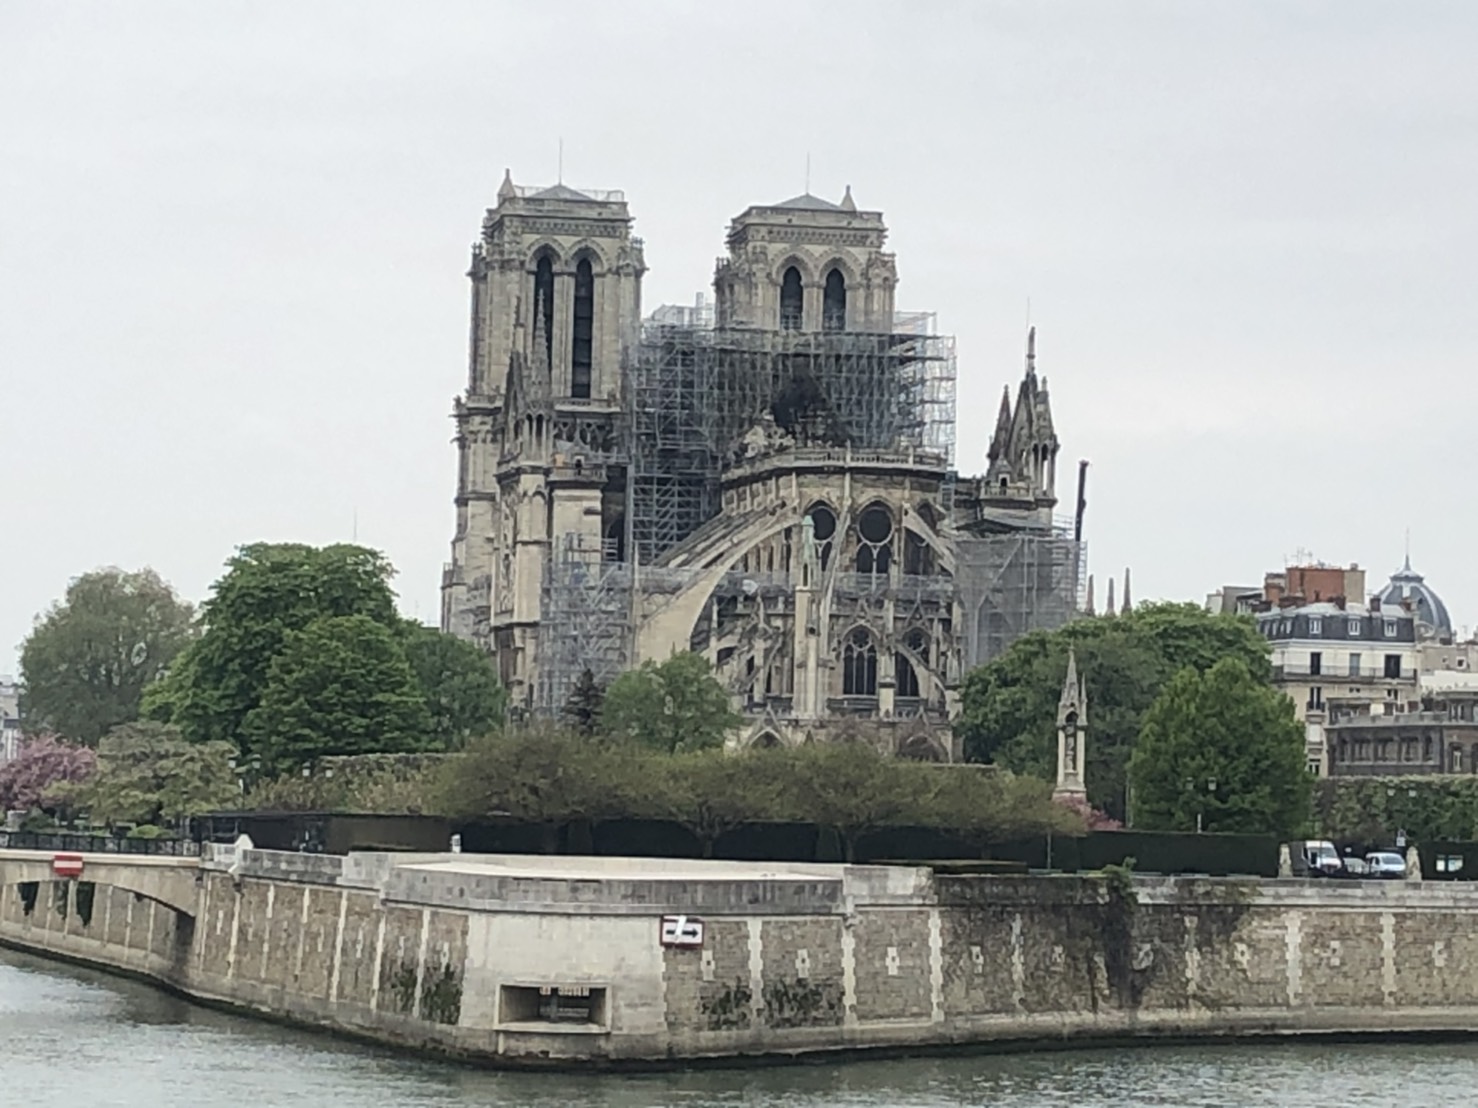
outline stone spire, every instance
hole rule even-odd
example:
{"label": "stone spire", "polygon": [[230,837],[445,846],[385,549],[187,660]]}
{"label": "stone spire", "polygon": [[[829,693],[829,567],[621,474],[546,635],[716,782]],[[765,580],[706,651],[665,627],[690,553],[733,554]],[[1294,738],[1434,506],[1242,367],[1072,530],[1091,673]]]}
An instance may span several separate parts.
{"label": "stone spire", "polygon": [[1116,615],[1115,605],[1114,578],[1110,577],[1107,584],[1107,593],[1105,611],[1104,615],[1112,617]]}
{"label": "stone spire", "polygon": [[497,194],[497,198],[500,202],[516,197],[516,192],[515,187],[511,179],[511,169],[505,168],[505,176]]}
{"label": "stone spire", "polygon": [[1035,377],[1035,327],[1030,325],[1027,340],[1026,363],[1025,368],[1026,376],[1030,379]]}
{"label": "stone spire", "polygon": [[1003,390],[995,432],[986,457],[992,462],[1005,460],[1009,450],[1012,425],[1012,411],[1009,386],[1005,386]]}
{"label": "stone spire", "polygon": [[1053,793],[1054,799],[1066,799],[1086,802],[1085,769],[1086,763],[1085,745],[1088,718],[1086,688],[1078,673],[1074,651],[1070,647],[1065,677],[1057,714],[1058,740],[1058,758],[1056,783]]}
{"label": "stone spire", "polygon": [[1089,573],[1087,581],[1085,609],[1085,614],[1090,617],[1096,615],[1095,609],[1094,586],[1094,576]]}
{"label": "stone spire", "polygon": [[1122,598],[1120,608],[1121,614],[1129,614],[1132,608],[1131,595],[1131,583],[1130,570],[1127,566],[1125,572]]}
{"label": "stone spire", "polygon": [[854,212],[857,210],[856,206],[851,194],[850,185],[846,185],[844,195],[839,206],[843,211]]}

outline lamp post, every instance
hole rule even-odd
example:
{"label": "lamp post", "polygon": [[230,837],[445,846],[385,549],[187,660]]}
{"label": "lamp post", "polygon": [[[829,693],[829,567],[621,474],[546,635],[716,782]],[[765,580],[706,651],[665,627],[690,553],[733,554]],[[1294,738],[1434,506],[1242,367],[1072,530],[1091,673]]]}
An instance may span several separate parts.
{"label": "lamp post", "polygon": [[[1186,779],[1185,786],[1188,792],[1194,792],[1197,799],[1196,804],[1196,834],[1203,833],[1203,823],[1204,803],[1201,799],[1201,795],[1198,783],[1195,779]],[[1216,778],[1206,778],[1206,795],[1214,794],[1216,787]]]}

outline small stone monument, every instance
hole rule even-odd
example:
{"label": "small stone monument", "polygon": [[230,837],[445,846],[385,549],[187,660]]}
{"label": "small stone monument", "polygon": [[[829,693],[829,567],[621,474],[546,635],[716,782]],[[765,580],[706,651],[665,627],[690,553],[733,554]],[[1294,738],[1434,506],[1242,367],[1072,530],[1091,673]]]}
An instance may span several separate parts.
{"label": "small stone monument", "polygon": [[1085,769],[1085,748],[1087,721],[1087,707],[1086,690],[1077,672],[1075,654],[1070,648],[1065,679],[1058,710],[1058,751],[1056,784],[1053,794],[1053,799],[1086,802]]}

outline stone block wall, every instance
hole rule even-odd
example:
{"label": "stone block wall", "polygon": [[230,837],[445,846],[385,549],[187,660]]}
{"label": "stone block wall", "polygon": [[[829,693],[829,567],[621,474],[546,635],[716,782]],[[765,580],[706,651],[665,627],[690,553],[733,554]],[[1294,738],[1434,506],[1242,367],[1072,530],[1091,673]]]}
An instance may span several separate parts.
{"label": "stone block wall", "polygon": [[[592,883],[572,878],[565,902],[522,899],[474,908],[397,901],[337,877],[316,883],[304,878],[318,867],[277,863],[261,874],[205,873],[193,916],[119,888],[64,882],[0,886],[0,942],[145,974],[202,998],[450,1053],[511,1061],[632,1061],[992,1040],[1282,1031],[1467,1030],[1478,1024],[1478,890],[1458,885],[1150,880],[1118,885],[1090,878],[897,878],[881,873],[802,874],[809,900],[782,897],[745,911],[727,891],[686,888],[679,899],[712,903],[701,948],[662,947],[658,924],[664,905],[602,900]],[[590,1006],[588,1020],[542,1025],[533,1009],[553,995]],[[438,899],[474,894],[465,882]]]}

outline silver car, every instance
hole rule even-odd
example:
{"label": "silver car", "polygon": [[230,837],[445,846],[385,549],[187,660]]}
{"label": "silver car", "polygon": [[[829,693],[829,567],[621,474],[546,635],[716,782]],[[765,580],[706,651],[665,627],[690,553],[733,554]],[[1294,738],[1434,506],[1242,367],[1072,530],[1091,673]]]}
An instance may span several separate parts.
{"label": "silver car", "polygon": [[1372,877],[1393,879],[1406,877],[1406,861],[1400,853],[1386,851],[1369,853],[1364,857],[1369,869],[1369,873]]}

